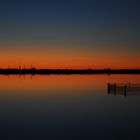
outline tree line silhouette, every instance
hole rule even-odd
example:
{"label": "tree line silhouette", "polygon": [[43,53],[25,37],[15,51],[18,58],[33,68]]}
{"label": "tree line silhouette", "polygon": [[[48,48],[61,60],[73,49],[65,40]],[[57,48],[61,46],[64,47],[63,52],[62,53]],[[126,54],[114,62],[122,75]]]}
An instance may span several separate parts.
{"label": "tree line silhouette", "polygon": [[0,68],[0,74],[33,74],[31,75],[40,74],[140,74],[140,69],[109,69],[111,68],[103,69],[38,69],[34,67],[30,68],[25,68],[25,67],[23,68]]}

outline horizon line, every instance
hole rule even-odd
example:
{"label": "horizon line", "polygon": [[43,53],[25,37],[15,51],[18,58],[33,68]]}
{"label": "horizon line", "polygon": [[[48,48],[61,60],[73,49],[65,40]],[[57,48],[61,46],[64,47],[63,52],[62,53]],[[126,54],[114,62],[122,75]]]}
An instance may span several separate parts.
{"label": "horizon line", "polygon": [[140,74],[140,69],[113,69],[109,68],[103,69],[37,69],[33,67],[33,68],[28,69],[24,68],[23,69],[13,68],[8,68],[4,69],[0,68],[0,74],[8,74],[6,75],[13,74],[29,74],[33,75],[40,74],[47,74],[45,75],[50,74]]}

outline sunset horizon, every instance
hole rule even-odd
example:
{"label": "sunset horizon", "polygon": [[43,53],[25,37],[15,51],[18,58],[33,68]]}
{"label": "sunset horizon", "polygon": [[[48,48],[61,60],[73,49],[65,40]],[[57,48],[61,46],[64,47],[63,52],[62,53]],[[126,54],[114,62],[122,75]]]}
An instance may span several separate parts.
{"label": "sunset horizon", "polygon": [[0,0],[0,140],[140,140],[140,47],[140,0]]}
{"label": "sunset horizon", "polygon": [[32,65],[38,68],[82,68],[129,68],[131,69],[140,68],[140,38],[139,25],[140,21],[139,16],[139,9],[137,1],[125,3],[125,2],[117,1],[113,2],[109,0],[108,2],[93,0],[95,1],[88,0],[76,1],[72,0],[67,2],[63,0],[58,1],[54,0],[54,2],[41,0],[41,2],[37,1],[24,1],[18,2],[18,0],[10,1],[7,0],[0,3],[0,14],[1,18],[0,29],[0,67],[6,68],[7,67],[19,67],[19,65],[24,65],[28,68]]}
{"label": "sunset horizon", "polygon": [[[24,66],[24,65],[28,68],[32,67],[31,66],[39,68],[78,68],[82,69],[93,68],[101,69],[106,68],[114,68],[112,69],[118,68],[116,69],[126,68],[131,69],[140,68],[139,53],[140,52],[135,52],[135,54],[133,54],[132,50],[124,52],[125,50],[118,49],[108,50],[110,49],[102,50],[98,49],[98,47],[88,49],[84,48],[84,44],[82,48],[72,48],[70,43],[68,47],[61,46],[57,46],[57,44],[51,44],[50,46],[54,45],[53,46],[52,48],[43,46],[38,48],[37,46],[26,45],[25,47],[21,48],[20,49],[19,44],[17,47],[13,46],[11,50],[11,48],[2,49],[2,52],[0,56],[0,67],[4,68],[9,67],[15,67]],[[67,45],[69,44],[65,44],[65,46]]]}

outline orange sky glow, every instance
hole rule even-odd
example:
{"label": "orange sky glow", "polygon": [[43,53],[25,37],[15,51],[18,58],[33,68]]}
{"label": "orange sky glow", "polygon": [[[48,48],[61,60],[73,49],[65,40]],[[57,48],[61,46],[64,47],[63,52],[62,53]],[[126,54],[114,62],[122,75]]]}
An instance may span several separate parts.
{"label": "orange sky glow", "polygon": [[26,68],[30,68],[32,64],[32,66],[38,68],[81,68],[79,69],[88,68],[135,68],[139,68],[140,64],[140,58],[138,54],[129,52],[125,53],[122,51],[118,50],[105,51],[107,50],[101,50],[96,48],[91,50],[92,49],[82,48],[78,49],[78,47],[76,48],[52,47],[47,48],[40,46],[42,47],[37,47],[33,49],[32,47],[28,47],[24,48],[23,46],[19,49],[16,47],[12,49],[4,49],[0,51],[0,67],[4,68],[11,67],[17,67],[21,66],[21,67],[25,65]]}

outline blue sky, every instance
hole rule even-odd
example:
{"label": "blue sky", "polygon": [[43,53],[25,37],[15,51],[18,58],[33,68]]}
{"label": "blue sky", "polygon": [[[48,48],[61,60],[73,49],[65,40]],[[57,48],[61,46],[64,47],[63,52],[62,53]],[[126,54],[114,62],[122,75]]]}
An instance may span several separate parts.
{"label": "blue sky", "polygon": [[138,1],[134,0],[121,1],[117,0],[72,0],[68,1],[60,0],[26,0],[22,1],[14,0],[4,0],[0,2],[0,31],[1,41],[13,40],[16,41],[40,41],[44,40],[51,41],[92,41],[126,41],[139,42],[140,29],[139,24],[140,26],[140,7],[139,9],[140,4]]}

